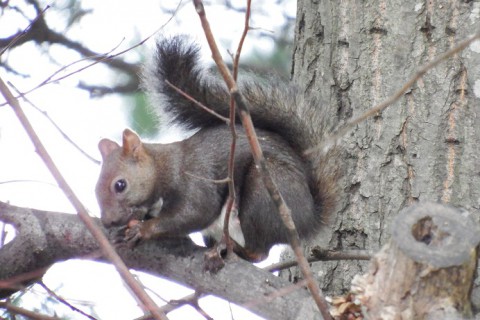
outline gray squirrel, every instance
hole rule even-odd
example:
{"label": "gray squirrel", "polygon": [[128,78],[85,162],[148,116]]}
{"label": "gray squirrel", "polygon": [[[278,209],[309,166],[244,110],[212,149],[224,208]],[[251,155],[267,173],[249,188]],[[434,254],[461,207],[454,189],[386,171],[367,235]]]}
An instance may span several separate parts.
{"label": "gray squirrel", "polygon": [[[99,147],[103,162],[95,192],[101,209],[101,220],[106,227],[127,226],[126,241],[133,242],[155,238],[183,236],[209,228],[220,218],[228,195],[228,184],[214,181],[226,179],[231,133],[225,122],[202,109],[172,88],[166,80],[217,113],[228,117],[230,96],[225,84],[206,70],[199,62],[199,47],[181,36],[158,40],[153,63],[144,69],[144,88],[151,94],[155,113],[169,115],[172,122],[189,129],[199,129],[194,135],[182,141],[166,144],[143,143],[137,134],[127,128],[124,132],[122,145],[107,139],[100,140]],[[291,212],[298,233],[302,239],[315,235],[334,210],[336,191],[335,152],[305,151],[320,144],[328,129],[328,120],[321,105],[297,91],[294,87],[276,80],[249,80],[239,82],[240,90],[250,105],[250,111],[270,173]],[[254,261],[264,259],[273,245],[288,242],[287,232],[257,170],[243,128],[238,123],[234,167],[237,221],[243,235],[244,258]]]}

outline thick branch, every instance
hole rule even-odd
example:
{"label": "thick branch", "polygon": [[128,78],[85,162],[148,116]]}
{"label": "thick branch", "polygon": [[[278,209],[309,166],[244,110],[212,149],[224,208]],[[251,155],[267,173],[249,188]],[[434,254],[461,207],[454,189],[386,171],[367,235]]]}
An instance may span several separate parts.
{"label": "thick branch", "polygon": [[[144,243],[133,249],[119,248],[118,252],[128,267],[161,276],[186,285],[204,293],[209,293],[240,305],[248,305],[250,310],[264,317],[274,319],[321,319],[312,299],[305,290],[288,290],[288,295],[272,298],[277,290],[289,288],[292,284],[239,259],[228,260],[224,268],[214,275],[203,272],[205,248],[195,246],[190,240],[163,240]],[[17,235],[15,239],[0,249],[0,279],[5,280],[12,277],[48,266],[56,262],[85,255],[98,249],[97,243],[76,215],[16,207],[0,202],[0,219],[17,227]]]}

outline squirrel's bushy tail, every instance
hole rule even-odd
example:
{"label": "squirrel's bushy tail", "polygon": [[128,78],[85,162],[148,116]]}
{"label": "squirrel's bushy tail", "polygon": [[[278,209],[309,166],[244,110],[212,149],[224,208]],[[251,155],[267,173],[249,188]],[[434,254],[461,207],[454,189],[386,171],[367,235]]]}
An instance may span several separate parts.
{"label": "squirrel's bushy tail", "polygon": [[[323,220],[334,209],[337,177],[335,163],[337,152],[334,147],[326,153],[319,150],[304,154],[306,150],[319,145],[330,129],[328,116],[317,99],[300,94],[296,88],[278,80],[266,79],[255,80],[250,79],[239,81],[239,89],[249,103],[250,111],[255,127],[274,132],[281,136],[311,164],[314,181],[311,183],[317,206]],[[167,114],[171,122],[179,124],[191,129],[224,124],[221,120],[207,112],[180,94],[165,81],[167,81],[207,107],[228,118],[230,95],[224,82],[200,65],[199,47],[183,36],[158,40],[154,59],[144,70],[144,87],[150,94],[154,111],[163,117]]]}

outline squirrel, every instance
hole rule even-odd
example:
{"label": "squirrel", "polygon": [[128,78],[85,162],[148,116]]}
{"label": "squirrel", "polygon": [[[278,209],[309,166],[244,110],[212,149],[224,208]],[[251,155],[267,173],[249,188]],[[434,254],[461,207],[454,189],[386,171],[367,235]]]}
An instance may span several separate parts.
{"label": "squirrel", "polygon": [[[113,141],[103,138],[98,144],[103,161],[101,171],[96,187],[96,194],[101,210],[101,221],[106,227],[127,226],[127,242],[133,242],[155,238],[185,236],[191,233],[214,227],[222,213],[228,194],[227,184],[217,182],[227,177],[227,166],[231,141],[231,131],[223,120],[200,108],[169,85],[167,81],[220,115],[228,117],[229,112],[230,94],[224,83],[200,64],[199,46],[181,36],[158,40],[152,63],[143,71],[143,86],[152,96],[154,110],[160,118],[167,114],[173,124],[179,124],[188,129],[198,129],[196,133],[184,140],[166,144],[144,143],[132,130],[124,129],[122,146]],[[316,234],[335,209],[336,177],[334,148],[327,152],[316,150],[304,153],[308,149],[320,144],[328,129],[328,117],[316,100],[299,93],[295,87],[277,80],[249,78],[238,83],[240,90],[250,105],[251,116],[271,175],[289,208],[300,238],[305,239]],[[287,232],[274,204],[264,186],[262,178],[256,166],[244,131],[240,124],[236,124],[237,136],[234,160],[235,204],[234,225],[241,227],[241,245],[248,254],[243,256],[248,260],[256,261],[264,259],[273,245],[288,242]]]}

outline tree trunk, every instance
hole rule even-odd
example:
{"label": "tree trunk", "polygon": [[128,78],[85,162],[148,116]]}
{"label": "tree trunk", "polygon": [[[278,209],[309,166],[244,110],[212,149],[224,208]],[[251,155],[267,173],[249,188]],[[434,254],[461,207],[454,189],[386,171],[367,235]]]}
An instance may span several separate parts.
{"label": "tree trunk", "polygon": [[[341,179],[338,212],[332,224],[313,242],[332,248],[341,249],[366,249],[377,250],[390,238],[389,227],[393,218],[403,208],[418,201],[438,201],[467,209],[479,221],[480,171],[478,154],[480,149],[480,106],[480,43],[477,42],[428,72],[396,103],[352,129],[340,142],[344,151],[342,160],[338,162],[344,175]],[[325,107],[330,108],[332,118],[339,126],[389,97],[414,75],[419,68],[451,48],[480,28],[480,3],[471,1],[406,1],[392,0],[370,1],[322,1],[298,0],[296,35],[292,72],[294,82],[307,93],[321,96]],[[352,275],[365,272],[366,263],[353,261],[316,262],[314,269],[326,294],[340,294],[349,289]],[[300,276],[297,270],[286,272],[289,277]]]}

